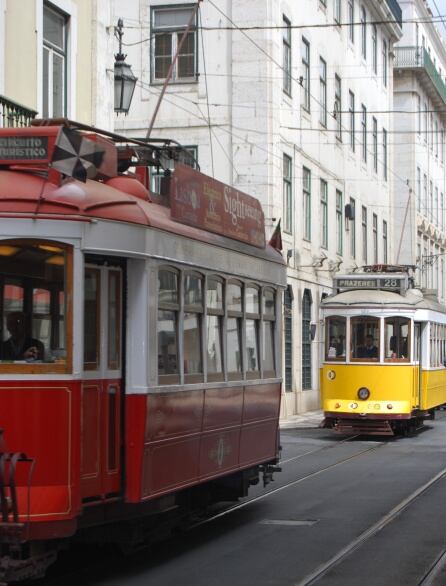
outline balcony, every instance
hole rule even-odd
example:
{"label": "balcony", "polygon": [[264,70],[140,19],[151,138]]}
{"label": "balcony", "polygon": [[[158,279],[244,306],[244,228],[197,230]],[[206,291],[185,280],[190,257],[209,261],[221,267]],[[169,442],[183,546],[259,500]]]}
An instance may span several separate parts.
{"label": "balcony", "polygon": [[401,70],[416,70],[420,72],[422,80],[427,84],[427,91],[431,94],[433,99],[432,90],[434,90],[441,102],[442,108],[446,102],[446,84],[436,68],[428,53],[424,47],[395,47],[395,55],[394,68]]}
{"label": "balcony", "polygon": [[397,0],[386,0],[386,2],[394,17],[399,26],[402,27],[402,10]]}
{"label": "balcony", "polygon": [[37,112],[19,104],[1,95],[0,96],[0,127],[18,127],[29,126],[35,117]]}

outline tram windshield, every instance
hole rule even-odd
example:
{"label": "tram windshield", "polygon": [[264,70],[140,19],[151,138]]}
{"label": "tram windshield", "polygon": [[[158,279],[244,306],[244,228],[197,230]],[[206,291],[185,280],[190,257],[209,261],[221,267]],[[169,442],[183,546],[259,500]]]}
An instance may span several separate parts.
{"label": "tram windshield", "polygon": [[408,318],[400,317],[390,317],[385,319],[385,361],[409,361],[410,341],[409,337],[410,329],[410,321]]}
{"label": "tram windshield", "polygon": [[30,241],[5,241],[0,244],[0,306],[1,310],[0,371],[11,370],[6,364],[30,366],[41,363],[52,364],[65,364],[67,356],[67,309],[66,304],[67,248],[55,243]]}
{"label": "tram windshield", "polygon": [[325,359],[330,360],[345,361],[346,351],[345,345],[346,337],[346,318],[342,317],[329,317],[326,321],[326,336]]}
{"label": "tram windshield", "polygon": [[379,344],[380,337],[379,322],[379,318],[371,317],[365,317],[361,316],[351,318],[351,359],[356,361],[367,362],[371,362],[378,361],[380,353]]}

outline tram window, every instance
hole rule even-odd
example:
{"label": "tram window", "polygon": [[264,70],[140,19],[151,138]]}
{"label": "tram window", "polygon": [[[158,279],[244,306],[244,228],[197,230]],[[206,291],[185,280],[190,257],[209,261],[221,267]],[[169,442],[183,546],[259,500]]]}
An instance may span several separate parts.
{"label": "tram window", "polygon": [[223,375],[222,331],[222,325],[224,312],[223,305],[223,282],[214,276],[207,279],[206,302],[207,306],[206,329],[207,350],[206,355],[208,380],[223,380]]}
{"label": "tram window", "polygon": [[326,321],[326,330],[325,353],[325,360],[330,360],[345,361],[346,353],[346,318],[342,317],[329,317]]}
{"label": "tram window", "polygon": [[385,361],[409,361],[410,341],[410,321],[408,318],[398,317],[390,317],[385,319],[385,330],[384,334],[385,340]]}
{"label": "tram window", "polygon": [[367,317],[353,317],[351,320],[351,359],[356,361],[369,362],[378,361],[379,357],[379,341],[380,337],[379,318]]}
{"label": "tram window", "polygon": [[70,360],[67,356],[67,325],[66,290],[71,287],[71,252],[68,247],[54,243],[22,240],[8,242],[0,246],[0,307],[1,313],[0,372],[29,372],[32,365],[32,372],[66,372],[70,366]]}
{"label": "tram window", "polygon": [[158,356],[158,375],[160,384],[170,384],[179,382],[178,343],[178,332],[179,298],[178,292],[179,276],[175,269],[160,269],[158,273],[158,305],[157,328]]}
{"label": "tram window", "polygon": [[171,311],[159,310],[158,313],[157,332],[158,336],[158,375],[178,375],[178,365],[177,326],[176,312]]}
{"label": "tram window", "polygon": [[202,339],[201,330],[203,307],[203,288],[202,286],[203,280],[201,276],[193,273],[187,273],[184,278],[184,308],[183,331],[183,350],[184,354],[183,358],[185,382],[198,382],[203,380],[202,345]]}
{"label": "tram window", "polygon": [[266,287],[263,292],[263,353],[262,357],[263,367],[263,378],[275,376],[275,347],[274,343],[275,327],[275,291]]}
{"label": "tram window", "polygon": [[85,272],[84,295],[84,368],[87,370],[96,370],[99,366],[100,311],[100,270],[86,267]]}
{"label": "tram window", "polygon": [[227,322],[227,335],[228,373],[228,377],[233,379],[235,378],[239,378],[242,371],[241,348],[241,319],[228,317]]}
{"label": "tram window", "polygon": [[108,275],[109,279],[108,286],[108,329],[109,333],[108,338],[108,369],[120,369],[120,351],[121,329],[121,273],[116,270],[111,270]]}
{"label": "tram window", "polygon": [[245,331],[246,335],[246,369],[248,378],[260,377],[259,350],[259,337],[260,315],[260,311],[259,290],[257,286],[246,286],[245,292],[246,298],[245,302],[246,312],[246,327]]}
{"label": "tram window", "polygon": [[240,284],[229,282],[227,286],[227,306],[228,312],[236,312],[240,313],[243,311],[242,304],[242,289]]}
{"label": "tram window", "polygon": [[242,325],[243,321],[242,286],[239,282],[231,281],[227,285],[226,295],[227,311],[228,316],[227,321],[227,355],[228,365],[227,363],[228,379],[233,380],[240,379],[243,369],[242,346]]}

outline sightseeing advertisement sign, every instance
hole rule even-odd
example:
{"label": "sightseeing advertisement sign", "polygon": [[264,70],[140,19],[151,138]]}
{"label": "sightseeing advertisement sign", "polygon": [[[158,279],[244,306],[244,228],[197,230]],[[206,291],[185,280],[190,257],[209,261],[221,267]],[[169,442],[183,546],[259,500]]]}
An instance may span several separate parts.
{"label": "sightseeing advertisement sign", "polygon": [[177,164],[171,180],[170,196],[171,212],[172,218],[180,222],[238,240],[261,248],[265,248],[264,215],[260,203],[257,199],[201,173],[185,165]]}

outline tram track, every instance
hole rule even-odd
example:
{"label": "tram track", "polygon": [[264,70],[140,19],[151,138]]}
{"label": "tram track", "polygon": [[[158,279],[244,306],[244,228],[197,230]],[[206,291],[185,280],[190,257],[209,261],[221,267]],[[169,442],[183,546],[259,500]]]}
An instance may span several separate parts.
{"label": "tram track", "polygon": [[[322,578],[332,569],[346,559],[370,539],[376,535],[389,524],[394,520],[434,485],[446,476],[446,466],[423,485],[414,491],[407,497],[399,502],[394,508],[358,536],[328,560],[319,566],[302,580],[296,583],[295,586],[311,586],[315,584]],[[433,580],[446,563],[446,550],[437,560],[419,584],[419,586],[427,586],[433,583]]]}
{"label": "tram track", "polygon": [[[229,507],[218,513],[195,523],[188,528],[189,531],[212,522],[236,511],[238,511],[256,502],[258,502],[289,488],[297,485],[307,480],[314,478],[327,471],[331,470],[365,454],[375,451],[387,445],[390,442],[379,442],[374,445],[342,459],[292,481],[286,483],[281,486],[266,492],[256,497],[250,498],[233,506]],[[325,447],[323,448],[302,454],[300,457],[325,450],[330,449]],[[334,447],[344,442],[340,442],[329,448]]]}

